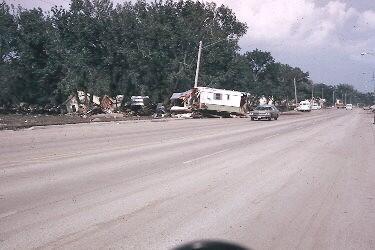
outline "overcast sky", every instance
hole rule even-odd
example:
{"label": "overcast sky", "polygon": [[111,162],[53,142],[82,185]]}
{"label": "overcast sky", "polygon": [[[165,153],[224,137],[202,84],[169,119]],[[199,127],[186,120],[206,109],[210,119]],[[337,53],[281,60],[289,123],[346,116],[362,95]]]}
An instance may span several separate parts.
{"label": "overcast sky", "polygon": [[[233,9],[240,20],[248,24],[248,33],[240,42],[243,51],[252,50],[256,48],[271,52],[277,61],[300,67],[304,70],[310,72],[311,78],[316,84],[321,82],[334,85],[341,83],[347,83],[351,84],[361,91],[373,91],[373,83],[370,78],[375,68],[375,55],[360,56],[362,51],[375,52],[375,0],[212,0],[219,4],[224,4]],[[69,0],[4,0],[9,4],[20,5],[26,8],[41,7],[46,10],[55,5],[69,7]],[[115,3],[121,3],[121,0],[114,0]]]}

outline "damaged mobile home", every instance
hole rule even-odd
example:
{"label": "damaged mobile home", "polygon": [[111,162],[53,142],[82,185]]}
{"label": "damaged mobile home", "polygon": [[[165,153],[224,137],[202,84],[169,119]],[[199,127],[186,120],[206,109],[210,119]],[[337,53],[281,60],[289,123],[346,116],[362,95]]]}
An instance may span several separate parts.
{"label": "damaged mobile home", "polygon": [[117,95],[114,99],[107,95],[102,96],[104,97],[99,97],[83,91],[76,91],[75,93],[71,94],[68,98],[63,104],[66,108],[66,112],[69,114],[88,114],[95,110],[99,110],[104,113],[112,113],[119,108],[120,108],[124,99],[124,95]]}
{"label": "damaged mobile home", "polygon": [[[67,113],[86,113],[88,110],[90,102],[91,96],[91,94],[83,91],[78,91],[68,96],[70,97],[62,104],[66,106]],[[97,96],[93,95],[92,99],[92,103],[96,105],[100,105],[100,98]]]}
{"label": "damaged mobile home", "polygon": [[243,92],[220,89],[211,88],[207,87],[198,87],[191,90],[181,93],[174,93],[170,99],[172,104],[171,112],[176,114],[180,113],[191,113],[198,112],[202,114],[206,113],[221,114],[230,114],[245,115],[249,110],[249,100],[250,94]]}

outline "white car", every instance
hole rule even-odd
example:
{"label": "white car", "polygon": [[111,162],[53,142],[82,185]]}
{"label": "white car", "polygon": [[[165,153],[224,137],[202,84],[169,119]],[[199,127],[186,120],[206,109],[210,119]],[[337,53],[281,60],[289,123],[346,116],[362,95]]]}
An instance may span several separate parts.
{"label": "white car", "polygon": [[346,107],[345,105],[346,110],[352,110],[353,109],[353,105],[351,104],[346,104]]}
{"label": "white car", "polygon": [[312,110],[311,105],[309,101],[301,101],[298,107],[297,108],[298,111],[305,112],[310,112]]}
{"label": "white car", "polygon": [[321,106],[315,103],[311,106],[312,111],[313,110],[320,110],[321,108]]}

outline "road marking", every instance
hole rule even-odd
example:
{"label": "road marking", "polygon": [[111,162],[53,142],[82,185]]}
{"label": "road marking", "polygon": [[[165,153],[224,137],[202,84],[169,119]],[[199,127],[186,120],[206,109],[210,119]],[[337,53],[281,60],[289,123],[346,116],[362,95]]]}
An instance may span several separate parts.
{"label": "road marking", "polygon": [[13,215],[19,212],[16,210],[12,210],[14,211],[10,211],[5,213],[0,214],[0,219]]}
{"label": "road marking", "polygon": [[273,138],[279,135],[280,134],[274,134],[276,135],[269,136],[264,138],[265,140]]}
{"label": "road marking", "polygon": [[229,149],[224,149],[226,150],[223,150],[210,154],[199,157],[188,161],[183,162],[183,164],[188,164],[193,162],[196,161],[203,159],[208,158],[212,156],[213,156],[229,151]]}

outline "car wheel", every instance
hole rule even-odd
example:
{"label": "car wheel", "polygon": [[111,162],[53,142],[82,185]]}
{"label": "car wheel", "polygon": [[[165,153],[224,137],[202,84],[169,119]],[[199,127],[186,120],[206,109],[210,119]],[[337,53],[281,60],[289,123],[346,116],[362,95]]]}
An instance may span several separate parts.
{"label": "car wheel", "polygon": [[268,121],[271,121],[272,118],[270,117],[269,116]]}
{"label": "car wheel", "polygon": [[251,117],[251,120],[254,121],[256,119],[253,117]]}
{"label": "car wheel", "polygon": [[278,116],[276,116],[275,115],[274,120],[277,120],[278,118]]}

